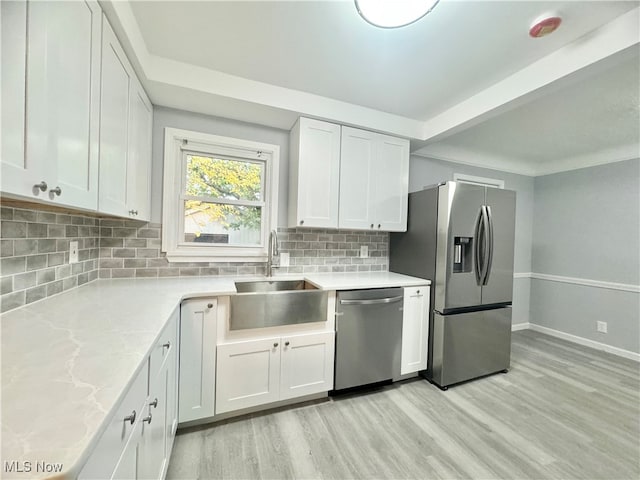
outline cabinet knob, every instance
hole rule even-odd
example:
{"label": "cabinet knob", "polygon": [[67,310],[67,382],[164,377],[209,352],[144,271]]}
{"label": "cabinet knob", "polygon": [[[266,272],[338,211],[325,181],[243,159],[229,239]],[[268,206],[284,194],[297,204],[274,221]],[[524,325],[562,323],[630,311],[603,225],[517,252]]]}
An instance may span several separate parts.
{"label": "cabinet knob", "polygon": [[41,181],[39,184],[35,184],[33,187],[34,191],[35,190],[39,189],[40,191],[44,192],[47,190],[48,186],[46,182],[45,181]]}
{"label": "cabinet knob", "polygon": [[129,210],[129,214],[133,216],[137,216],[139,211],[131,209],[133,210]]}
{"label": "cabinet knob", "polygon": [[276,342],[274,342],[273,347],[276,348],[277,348],[279,344]]}
{"label": "cabinet knob", "polygon": [[171,346],[171,344],[169,340],[168,342],[167,342],[161,346],[163,347],[164,348],[165,348],[169,349]]}
{"label": "cabinet knob", "polygon": [[374,224],[372,224],[371,223],[370,228],[374,228]]}
{"label": "cabinet knob", "polygon": [[148,416],[143,418],[142,421],[150,424],[152,421],[152,415],[150,412]]}
{"label": "cabinet knob", "polygon": [[207,306],[208,310],[209,309],[213,308],[213,304],[212,303],[208,303]]}
{"label": "cabinet knob", "polygon": [[50,193],[57,195],[55,196],[60,196],[62,192],[62,189],[58,186],[56,186],[56,188],[50,190]]}
{"label": "cabinet knob", "polygon": [[300,220],[300,225],[303,225],[304,224],[304,220]]}
{"label": "cabinet knob", "polygon": [[131,414],[123,418],[124,422],[125,422],[129,421],[131,425],[133,425],[135,421],[136,417],[136,412],[134,409]]}
{"label": "cabinet knob", "polygon": [[285,346],[289,346],[290,344],[289,340],[288,342],[287,340],[285,343]]}
{"label": "cabinet knob", "polygon": [[154,406],[152,407],[157,408],[158,403],[158,399],[156,398],[155,397],[154,401],[149,403],[149,406]]}
{"label": "cabinet knob", "polygon": [[418,289],[416,293],[419,295],[421,293],[420,289],[419,291]]}
{"label": "cabinet knob", "polygon": [[378,224],[378,229],[382,228],[381,227],[381,224]]}

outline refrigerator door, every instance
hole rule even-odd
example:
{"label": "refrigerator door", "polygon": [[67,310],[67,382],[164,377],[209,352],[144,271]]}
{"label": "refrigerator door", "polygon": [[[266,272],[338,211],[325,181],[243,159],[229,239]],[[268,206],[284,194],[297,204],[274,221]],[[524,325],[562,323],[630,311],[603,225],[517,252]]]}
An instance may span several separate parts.
{"label": "refrigerator door", "polygon": [[491,188],[486,188],[486,198],[485,203],[489,218],[490,228],[490,234],[487,239],[490,249],[487,261],[488,267],[482,288],[482,304],[486,305],[497,304],[508,304],[512,302],[514,259],[515,209],[516,203],[514,191]]}
{"label": "refrigerator door", "polygon": [[439,187],[435,291],[434,308],[443,314],[454,309],[481,305],[481,288],[476,275],[475,247],[477,225],[485,198],[485,187],[453,182],[449,182]]}
{"label": "refrigerator door", "polygon": [[450,315],[444,315],[434,312],[432,336],[432,367],[426,375],[434,382],[443,387],[507,369],[510,365],[511,331],[511,307],[502,308]]}

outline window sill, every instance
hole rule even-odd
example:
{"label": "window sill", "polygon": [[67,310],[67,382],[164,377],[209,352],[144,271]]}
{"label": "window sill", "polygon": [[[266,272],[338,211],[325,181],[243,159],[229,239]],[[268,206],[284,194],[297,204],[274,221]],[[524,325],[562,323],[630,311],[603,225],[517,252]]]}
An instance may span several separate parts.
{"label": "window sill", "polygon": [[197,255],[186,255],[182,252],[167,252],[166,255],[167,260],[172,263],[192,263],[196,262],[211,263],[242,263],[246,262],[261,263],[265,263],[268,259],[266,255],[244,256],[225,256],[221,255],[217,256],[207,255],[209,256]]}

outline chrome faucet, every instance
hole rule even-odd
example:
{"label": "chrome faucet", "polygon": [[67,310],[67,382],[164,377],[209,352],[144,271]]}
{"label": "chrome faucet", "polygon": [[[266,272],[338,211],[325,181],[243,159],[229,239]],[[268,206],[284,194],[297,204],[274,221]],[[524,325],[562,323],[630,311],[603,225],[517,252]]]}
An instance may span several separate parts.
{"label": "chrome faucet", "polygon": [[279,265],[274,265],[273,258],[275,256],[279,256],[278,240],[276,231],[275,229],[270,232],[268,246],[268,257],[266,271],[268,277],[273,277],[273,268],[279,268]]}

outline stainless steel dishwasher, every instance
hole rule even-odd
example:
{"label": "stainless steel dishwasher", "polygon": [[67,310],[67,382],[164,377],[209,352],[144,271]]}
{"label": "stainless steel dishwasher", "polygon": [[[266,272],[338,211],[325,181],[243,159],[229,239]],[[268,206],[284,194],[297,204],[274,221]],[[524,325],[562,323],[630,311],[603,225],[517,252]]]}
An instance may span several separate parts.
{"label": "stainless steel dishwasher", "polygon": [[389,380],[398,375],[400,371],[403,295],[403,288],[385,288],[364,290],[342,291],[337,293],[336,318],[336,348],[334,389],[339,390]]}

